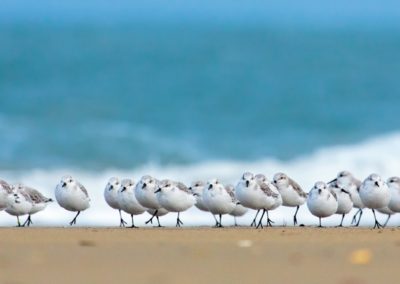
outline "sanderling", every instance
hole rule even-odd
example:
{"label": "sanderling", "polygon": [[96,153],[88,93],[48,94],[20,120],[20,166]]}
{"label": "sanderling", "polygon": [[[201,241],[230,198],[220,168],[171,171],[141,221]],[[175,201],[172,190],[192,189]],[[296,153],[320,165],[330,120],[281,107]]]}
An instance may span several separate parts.
{"label": "sanderling", "polygon": [[33,204],[33,203],[28,194],[22,190],[21,190],[19,185],[15,185],[11,185],[11,187],[12,193],[9,194],[7,200],[7,208],[4,210],[9,214],[17,217],[17,221],[18,227],[22,226],[19,219],[19,216],[28,215],[32,208]]}
{"label": "sanderling", "polygon": [[297,207],[293,218],[294,226],[298,225],[297,224],[297,214],[300,207],[302,205],[306,202],[307,198],[307,193],[305,193],[299,185],[299,184],[285,174],[283,173],[276,173],[273,178],[273,182],[276,187],[281,195],[282,199],[282,206],[293,207]]}
{"label": "sanderling", "polygon": [[397,212],[395,212],[388,208],[390,207],[386,207],[382,208],[378,208],[377,211],[383,214],[387,215],[387,219],[386,220],[382,226],[385,227],[388,223],[392,215],[393,215]]}
{"label": "sanderling", "polygon": [[62,178],[60,182],[56,187],[55,192],[55,196],[58,203],[61,207],[69,211],[78,212],[73,219],[69,224],[71,225],[76,224],[77,217],[79,216],[80,212],[85,210],[90,207],[90,199],[87,191],[85,187],[80,183],[76,180],[71,177],[72,176],[67,175]]}
{"label": "sanderling", "polygon": [[213,180],[208,181],[203,194],[203,199],[209,210],[213,215],[219,215],[219,221],[216,227],[222,227],[222,214],[228,214],[232,212],[236,206],[236,201],[233,195],[233,192],[229,191],[225,186],[216,179],[211,179]]}
{"label": "sanderling", "polygon": [[108,182],[104,190],[104,196],[105,200],[110,207],[119,211],[120,221],[120,227],[124,227],[127,224],[123,219],[121,211],[122,209],[120,203],[119,204],[118,190],[120,187],[120,180],[116,177],[111,177]]}
{"label": "sanderling", "polygon": [[215,226],[219,225],[218,224],[218,222],[215,216],[209,210],[206,205],[203,198],[203,194],[205,186],[205,183],[202,181],[194,181],[196,182],[192,182],[191,187],[190,185],[189,190],[191,190],[196,199],[196,203],[195,206],[200,210],[206,212],[210,212],[213,217],[215,221],[216,225]]}
{"label": "sanderling", "polygon": [[308,194],[307,203],[309,210],[313,215],[319,218],[319,227],[322,227],[321,222],[321,218],[329,217],[335,213],[337,209],[338,205],[336,198],[336,196],[329,191],[327,186],[324,182],[316,182],[314,186]]}
{"label": "sanderling", "polygon": [[177,212],[177,220],[176,227],[180,227],[183,223],[180,219],[180,212],[185,211],[191,207],[196,203],[196,199],[191,191],[184,184],[180,182],[175,182],[167,179],[163,180],[159,183],[159,188],[154,192],[158,194],[157,195],[158,200],[161,206],[170,212]]}
{"label": "sanderling", "polygon": [[3,210],[7,208],[9,194],[10,194],[13,192],[11,186],[5,181],[1,179],[0,180],[0,210]]}
{"label": "sanderling", "polygon": [[146,208],[140,205],[136,198],[134,190],[135,188],[135,184],[133,180],[129,179],[123,179],[121,182],[120,188],[118,190],[118,196],[119,204],[122,209],[122,210],[131,215],[131,221],[132,223],[131,228],[137,228],[134,224],[134,215],[138,215],[144,213],[146,210]]}
{"label": "sanderling", "polygon": [[390,190],[391,198],[389,203],[388,206],[389,209],[394,212],[400,212],[400,178],[398,177],[392,177],[387,180],[387,184]]}
{"label": "sanderling", "polygon": [[378,222],[375,213],[375,209],[383,208],[389,205],[390,199],[390,191],[386,183],[382,180],[380,176],[376,174],[372,174],[366,178],[363,182],[360,188],[360,196],[363,203],[366,207],[372,209],[373,214],[375,219],[375,223],[374,228],[379,228],[383,226]]}
{"label": "sanderling", "polygon": [[265,177],[260,179],[256,177],[256,181],[263,194],[264,203],[263,212],[260,218],[259,223],[256,228],[260,227],[263,228],[262,221],[265,214],[266,212],[267,216],[267,226],[272,226],[273,221],[269,218],[269,211],[277,208],[282,205],[282,198],[279,192],[275,186],[266,178]]}
{"label": "sanderling", "polygon": [[135,190],[135,196],[139,203],[144,207],[150,209],[155,209],[154,213],[150,219],[145,224],[152,223],[153,217],[157,217],[159,227],[161,227],[158,217],[163,215],[159,215],[157,210],[161,209],[162,207],[159,202],[156,193],[154,192],[158,190],[158,180],[148,175],[144,175],[141,179],[136,185]]}
{"label": "sanderling", "polygon": [[[362,203],[359,191],[361,185],[361,181],[356,178],[348,171],[343,171],[339,172],[336,178],[327,184],[336,183],[342,188],[348,192],[350,193],[351,198],[353,202],[353,207],[359,210],[353,215],[352,219],[351,224],[355,223],[355,226],[359,226],[360,221],[363,213],[363,208],[365,208],[364,204]],[[358,221],[357,218],[358,214],[359,216]]]}
{"label": "sanderling", "polygon": [[28,194],[29,197],[32,202],[32,207],[30,211],[29,212],[28,217],[24,223],[23,224],[24,227],[25,225],[29,226],[33,223],[30,216],[45,209],[47,206],[49,202],[53,202],[54,201],[50,198],[45,197],[44,195],[37,190],[27,186],[21,184],[17,184],[18,190],[22,191]]}
{"label": "sanderling", "polygon": [[[262,222],[263,217],[267,212],[267,226],[272,226],[273,221],[269,217],[269,210],[277,209],[282,203],[282,199],[278,191],[274,185],[263,175],[257,175],[255,178],[252,173],[247,172],[243,174],[241,179],[237,185],[235,190],[237,198],[242,205],[249,208],[257,210],[264,210],[256,227],[263,227]],[[255,218],[256,220],[257,214]]]}
{"label": "sanderling", "polygon": [[[237,221],[237,217],[240,217],[245,215],[248,211],[248,209],[241,204],[240,203],[235,196],[236,204],[236,205],[233,211],[228,214],[234,217],[234,226],[238,226]],[[228,192],[229,191],[234,193],[235,190],[233,185],[229,184],[224,186],[227,188]]]}
{"label": "sanderling", "polygon": [[352,210],[353,206],[353,201],[352,201],[350,193],[344,189],[340,187],[338,183],[337,182],[333,182],[329,184],[328,183],[328,188],[331,192],[332,193],[336,195],[338,205],[337,209],[335,213],[336,214],[342,215],[342,218],[340,223],[338,227],[342,227],[345,216],[347,214]]}

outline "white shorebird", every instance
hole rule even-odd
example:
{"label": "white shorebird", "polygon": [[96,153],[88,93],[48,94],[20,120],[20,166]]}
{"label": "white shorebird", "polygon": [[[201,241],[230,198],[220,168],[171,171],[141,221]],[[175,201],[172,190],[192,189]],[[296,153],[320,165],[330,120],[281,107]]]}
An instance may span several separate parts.
{"label": "white shorebird", "polygon": [[[237,217],[241,217],[245,215],[248,211],[248,209],[242,205],[240,203],[235,196],[236,205],[233,211],[228,214],[234,217],[234,226],[238,226],[237,221]],[[227,188],[228,192],[229,191],[234,193],[235,189],[233,185],[229,184],[224,186]]]}
{"label": "white shorebird", "polygon": [[[156,193],[154,192],[158,190],[158,180],[148,175],[144,175],[136,185],[135,190],[135,196],[139,203],[144,207],[149,209],[148,212],[153,212],[152,216],[145,224],[152,223],[153,218],[156,217],[158,222],[158,226],[161,227],[158,217],[163,215],[158,214],[158,210],[163,209],[159,202]],[[151,210],[154,209],[154,211]]]}
{"label": "white shorebird", "polygon": [[398,177],[392,177],[387,180],[387,184],[390,190],[391,197],[388,207],[391,211],[396,212],[394,213],[400,212],[400,178]]}
{"label": "white shorebird", "polygon": [[[366,208],[362,202],[359,192],[361,184],[361,181],[354,177],[353,174],[348,171],[342,171],[337,174],[337,177],[328,184],[335,183],[339,186],[345,190],[350,193],[351,198],[353,202],[353,207],[359,210],[353,215],[351,223],[352,224],[354,223],[356,227],[359,226],[363,212],[363,208]],[[359,217],[357,221],[357,216]]]}
{"label": "white shorebird", "polygon": [[360,188],[360,196],[363,203],[366,207],[371,209],[373,213],[375,219],[375,223],[374,228],[381,228],[382,226],[378,221],[375,214],[375,209],[383,208],[388,206],[391,197],[390,195],[390,191],[386,183],[382,180],[380,176],[376,174],[372,174],[366,178],[363,182]]}
{"label": "white shorebird", "polygon": [[90,207],[90,199],[87,191],[85,187],[80,183],[69,175],[62,177],[60,182],[56,187],[55,192],[55,196],[58,203],[61,207],[69,211],[77,212],[73,220],[69,223],[71,226],[76,223],[77,218],[80,214],[80,212],[85,210]]}
{"label": "white shorebird", "polygon": [[111,177],[108,182],[104,190],[104,198],[106,202],[110,207],[119,211],[120,221],[120,227],[124,227],[127,223],[123,220],[122,213],[121,214],[122,207],[119,202],[118,190],[119,190],[121,184],[119,179],[116,177]]}
{"label": "white shorebird", "polygon": [[8,204],[8,200],[9,196],[13,191],[10,185],[5,181],[1,179],[0,180],[0,211],[6,209]]}
{"label": "white shorebird", "polygon": [[214,219],[215,221],[216,227],[218,224],[218,222],[215,216],[209,210],[206,205],[203,198],[203,194],[205,186],[205,183],[202,181],[194,181],[196,182],[192,182],[191,187],[190,185],[189,190],[191,190],[196,199],[196,203],[195,206],[200,210],[206,212],[210,212]]}
{"label": "white shorebird", "polygon": [[298,225],[297,224],[297,214],[300,207],[302,205],[306,202],[307,198],[307,193],[305,193],[299,185],[299,184],[285,174],[283,173],[276,173],[273,178],[273,182],[275,186],[278,190],[282,198],[282,206],[291,207],[296,207],[295,213],[293,217],[294,226]]}
{"label": "white shorebird", "polygon": [[392,215],[393,215],[397,212],[395,212],[391,210],[387,207],[383,207],[385,208],[381,208],[377,209],[377,211],[383,214],[387,215],[387,219],[386,220],[382,226],[385,227],[388,223]]}
{"label": "white shorebird", "polygon": [[122,179],[120,187],[118,191],[118,198],[120,206],[124,212],[130,214],[131,218],[131,224],[132,222],[131,228],[137,228],[134,224],[134,215],[139,215],[145,212],[146,208],[140,205],[136,198],[135,193],[135,184],[133,180],[129,179]]}
{"label": "white shorebird", "polygon": [[177,212],[177,220],[176,227],[180,227],[183,223],[180,219],[180,213],[187,210],[191,207],[196,203],[196,199],[192,192],[182,183],[166,179],[167,180],[162,180],[159,184],[159,188],[154,192],[158,194],[157,195],[158,200],[161,206],[170,212]]}
{"label": "white shorebird", "polygon": [[341,215],[342,217],[341,221],[338,227],[342,227],[345,216],[347,214],[352,210],[353,206],[353,202],[350,193],[344,189],[340,187],[338,183],[337,182],[333,182],[329,184],[328,185],[328,189],[335,195],[336,195],[338,205],[337,209],[335,213]]}
{"label": "white shorebird", "polygon": [[231,213],[235,208],[237,203],[234,196],[234,193],[227,188],[221,183],[216,179],[212,179],[208,181],[203,194],[203,199],[209,210],[213,215],[219,215],[219,221],[216,227],[222,227],[222,215]]}
{"label": "white shorebird", "polygon": [[32,215],[43,210],[47,207],[48,203],[52,202],[54,201],[50,198],[45,197],[44,195],[37,190],[33,188],[26,186],[22,184],[17,184],[16,187],[21,191],[25,192],[29,197],[32,202],[32,207],[25,222],[23,224],[24,227],[25,225],[29,226],[33,223],[31,219],[31,215]]}
{"label": "white shorebird", "polygon": [[242,206],[252,209],[257,210],[256,214],[250,226],[257,226],[256,220],[259,213],[262,209],[263,203],[260,198],[260,193],[258,190],[257,180],[265,181],[266,177],[260,174],[255,176],[249,172],[245,172],[242,176],[235,188],[236,197]]}
{"label": "white shorebird", "polygon": [[324,182],[316,182],[314,186],[308,194],[307,203],[309,210],[313,215],[319,218],[319,227],[322,227],[321,222],[321,218],[329,217],[335,213],[337,209],[338,205],[336,198],[336,196],[329,191],[327,186]]}
{"label": "white shorebird", "polygon": [[19,217],[24,215],[28,215],[32,208],[33,204],[33,203],[28,194],[20,189],[18,185],[11,185],[11,187],[12,193],[9,194],[7,200],[7,208],[4,210],[9,214],[17,217],[17,223],[18,227],[24,226],[20,223]]}
{"label": "white shorebird", "polygon": [[245,172],[242,177],[235,189],[236,194],[237,198],[242,205],[249,208],[254,209],[258,211],[255,217],[256,220],[259,210],[263,210],[261,217],[256,227],[263,227],[262,222],[263,217],[267,212],[267,226],[272,226],[273,221],[269,217],[269,211],[278,208],[282,203],[282,198],[277,189],[264,175],[260,174],[254,177],[252,173]]}

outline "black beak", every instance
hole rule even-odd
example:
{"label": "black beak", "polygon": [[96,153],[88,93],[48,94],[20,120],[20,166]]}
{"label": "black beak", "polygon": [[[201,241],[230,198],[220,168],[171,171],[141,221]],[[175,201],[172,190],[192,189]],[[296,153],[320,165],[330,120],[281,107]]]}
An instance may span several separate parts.
{"label": "black beak", "polygon": [[327,183],[329,184],[333,183],[337,181],[337,178],[334,179]]}
{"label": "black beak", "polygon": [[67,185],[64,181],[61,185],[63,187],[65,187]]}
{"label": "black beak", "polygon": [[143,189],[148,185],[145,183],[143,183],[142,188]]}
{"label": "black beak", "polygon": [[127,188],[125,187],[123,187],[121,191],[122,192],[126,191]]}
{"label": "black beak", "polygon": [[53,202],[53,198],[52,200],[51,198],[46,201],[47,202]]}
{"label": "black beak", "polygon": [[208,190],[212,189],[213,185],[211,183],[208,188]]}
{"label": "black beak", "polygon": [[341,189],[341,191],[347,194],[351,194],[349,192],[343,189]]}
{"label": "black beak", "polygon": [[320,189],[319,188],[318,193],[321,194],[322,190]]}
{"label": "black beak", "polygon": [[109,190],[110,192],[113,188],[113,185],[110,185]]}
{"label": "black beak", "polygon": [[153,193],[157,193],[161,191],[161,188],[160,188]]}
{"label": "black beak", "polygon": [[246,180],[246,187],[248,187],[250,182],[248,181],[250,180]]}
{"label": "black beak", "polygon": [[379,184],[376,180],[375,185],[379,187]]}

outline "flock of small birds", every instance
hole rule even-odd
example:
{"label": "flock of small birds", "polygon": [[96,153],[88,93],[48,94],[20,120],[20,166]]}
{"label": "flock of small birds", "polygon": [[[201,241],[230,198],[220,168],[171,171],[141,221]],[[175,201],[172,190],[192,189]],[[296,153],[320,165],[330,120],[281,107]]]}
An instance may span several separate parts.
{"label": "flock of small birds", "polygon": [[[269,212],[281,206],[294,207],[295,211],[293,218],[293,225],[298,225],[297,214],[300,207],[306,203],[311,214],[319,218],[319,227],[321,227],[321,219],[337,214],[342,216],[339,226],[343,226],[343,221],[346,215],[354,208],[359,209],[352,219],[351,224],[359,225],[364,209],[371,209],[375,219],[374,228],[380,228],[386,225],[391,215],[400,212],[400,177],[391,177],[386,182],[377,174],[371,174],[362,182],[355,178],[349,171],[341,171],[333,181],[327,182],[317,181],[308,194],[292,179],[283,173],[274,174],[272,182],[263,174],[255,175],[247,171],[243,174],[236,186],[223,184],[217,179],[212,179],[206,182],[200,181],[194,181],[189,188],[183,183],[167,179],[160,181],[153,177],[148,175],[143,176],[137,184],[131,179],[125,179],[121,180],[115,177],[110,178],[104,190],[104,198],[109,206],[119,211],[120,225],[125,227],[127,223],[122,218],[122,210],[131,216],[131,227],[135,229],[134,217],[147,211],[152,216],[145,224],[152,223],[155,217],[160,228],[160,217],[173,212],[177,213],[176,226],[180,227],[183,223],[179,214],[194,206],[203,211],[210,212],[214,218],[216,227],[222,227],[222,216],[226,214],[236,217],[242,216],[250,209],[257,210],[256,214],[250,226],[261,228],[265,225],[270,227],[274,223],[269,217]],[[19,183],[12,185],[0,179],[0,210],[4,210],[9,214],[17,217],[18,226],[28,226],[32,224],[31,215],[43,210],[52,199],[46,197],[37,190]],[[74,226],[80,213],[90,207],[90,200],[88,192],[82,184],[71,176],[64,176],[56,187],[55,192],[55,199],[60,206],[69,211],[77,212],[74,218],[69,224]],[[377,221],[375,210],[388,215],[386,222],[382,224]],[[26,221],[21,224],[19,216],[28,215]],[[262,222],[266,215],[266,223]]]}

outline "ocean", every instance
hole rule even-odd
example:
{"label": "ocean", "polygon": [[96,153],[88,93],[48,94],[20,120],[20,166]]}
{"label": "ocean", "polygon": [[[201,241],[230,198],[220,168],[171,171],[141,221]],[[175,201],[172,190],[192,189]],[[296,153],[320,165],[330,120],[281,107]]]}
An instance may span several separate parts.
{"label": "ocean", "polygon": [[[103,189],[110,176],[131,177],[138,180],[142,174],[151,174],[161,178],[171,177],[189,183],[193,180],[217,177],[226,182],[235,183],[246,170],[265,173],[269,178],[277,171],[288,172],[309,191],[315,181],[332,179],[341,169],[351,170],[361,179],[373,171],[385,177],[400,175],[400,133],[399,129],[400,81],[400,29],[389,24],[375,28],[358,23],[350,26],[309,24],[243,23],[243,18],[217,21],[179,19],[162,22],[142,18],[138,21],[89,19],[61,20],[21,19],[0,20],[0,177],[13,182],[20,181],[36,187],[51,197],[61,175],[72,174],[83,182],[93,199],[91,208],[77,223],[109,226],[118,223],[117,213],[108,208],[102,198]],[[38,225],[63,225],[71,216],[53,203],[45,212],[37,213]],[[212,223],[212,218],[193,209],[188,213],[187,224]],[[288,210],[282,209],[283,214],[275,213],[280,224],[290,220]],[[9,225],[15,220],[2,212],[0,222]],[[303,217],[315,223],[303,207]],[[173,216],[165,217],[167,224],[173,224]]]}

